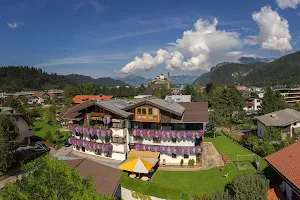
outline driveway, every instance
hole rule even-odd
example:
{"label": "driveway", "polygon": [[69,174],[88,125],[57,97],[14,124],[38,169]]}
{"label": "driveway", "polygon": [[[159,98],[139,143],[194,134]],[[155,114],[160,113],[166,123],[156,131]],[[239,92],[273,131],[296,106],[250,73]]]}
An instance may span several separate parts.
{"label": "driveway", "polygon": [[62,156],[66,156],[72,152],[73,150],[73,149],[72,145],[68,147],[64,147],[64,146],[58,150],[55,150],[55,148],[52,152],[52,148],[50,152],[52,156],[57,157],[57,158]]}

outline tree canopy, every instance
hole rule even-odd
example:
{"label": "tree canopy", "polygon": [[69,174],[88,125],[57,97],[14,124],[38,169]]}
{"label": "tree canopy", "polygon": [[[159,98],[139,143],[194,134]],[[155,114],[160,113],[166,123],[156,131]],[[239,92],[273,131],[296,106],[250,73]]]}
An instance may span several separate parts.
{"label": "tree canopy", "polygon": [[19,144],[19,132],[14,121],[11,116],[0,114],[0,171],[6,171],[16,160],[16,149],[18,148]]}
{"label": "tree canopy", "polygon": [[62,161],[50,157],[50,155],[46,155],[43,157],[35,160],[23,166],[22,171],[22,177],[14,183],[8,182],[6,183],[2,197],[9,200],[17,199],[22,200],[59,200],[63,199],[68,200],[79,200],[83,199],[92,200],[107,200],[114,199],[109,197],[100,195],[97,191],[96,187],[91,176],[87,177],[86,179],[82,178],[81,174],[75,169],[70,169],[67,164]]}
{"label": "tree canopy", "polygon": [[273,91],[272,89],[268,88],[267,89],[262,100],[261,108],[259,111],[260,114],[262,115],[287,108],[287,105],[282,96],[278,91]]}

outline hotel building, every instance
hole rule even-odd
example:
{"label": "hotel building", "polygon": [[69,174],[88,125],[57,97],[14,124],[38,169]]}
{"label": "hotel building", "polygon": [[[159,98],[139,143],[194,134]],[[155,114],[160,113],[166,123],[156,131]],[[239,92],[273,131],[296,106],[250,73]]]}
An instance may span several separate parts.
{"label": "hotel building", "polygon": [[125,160],[129,151],[133,149],[140,151],[145,151],[160,152],[160,161],[169,164],[179,164],[182,158],[186,165],[189,159],[200,160],[201,150],[202,152],[201,144],[204,140],[204,135],[205,125],[208,121],[208,104],[205,102],[199,102],[171,103],[164,100],[150,97],[152,98],[137,99],[130,101],[126,101],[117,99],[105,101],[86,101],[67,110],[62,114],[62,118],[69,121],[69,127],[73,136],[69,139],[73,146],[74,150],[97,156],[105,157],[117,160]]}

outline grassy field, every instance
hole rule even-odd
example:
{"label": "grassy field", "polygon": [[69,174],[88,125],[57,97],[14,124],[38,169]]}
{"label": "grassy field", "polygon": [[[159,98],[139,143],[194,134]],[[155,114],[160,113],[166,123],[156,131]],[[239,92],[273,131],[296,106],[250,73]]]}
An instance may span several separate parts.
{"label": "grassy field", "polygon": [[51,134],[55,134],[56,130],[57,132],[58,126],[49,126],[46,122],[39,120],[40,121],[35,121],[34,123],[35,135],[42,138],[43,139],[45,139],[45,137],[48,131],[50,131]]}
{"label": "grassy field", "polygon": [[[205,138],[207,142],[212,142],[216,148],[220,153],[226,153],[233,163],[226,166],[224,171],[220,171],[219,168],[214,168],[209,170],[197,171],[157,171],[150,182],[145,182],[140,180],[128,178],[127,173],[123,173],[121,177],[121,185],[126,188],[146,194],[168,199],[180,199],[183,193],[187,194],[200,196],[204,194],[215,193],[213,192],[224,190],[225,186],[236,176],[239,174],[248,173],[255,173],[256,171],[254,167],[247,170],[237,170],[236,165],[236,156],[244,154],[252,154],[252,152],[240,146],[224,136],[219,136],[215,139],[209,138]],[[262,169],[264,169],[267,165],[265,161],[259,157]],[[223,176],[227,173],[229,174],[228,179]],[[254,160],[252,156],[250,160]]]}

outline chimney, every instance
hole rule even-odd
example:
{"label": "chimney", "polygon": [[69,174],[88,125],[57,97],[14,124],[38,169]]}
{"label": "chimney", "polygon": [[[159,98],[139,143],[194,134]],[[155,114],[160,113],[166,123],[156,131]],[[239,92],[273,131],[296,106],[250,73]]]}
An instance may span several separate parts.
{"label": "chimney", "polygon": [[169,90],[170,88],[170,72],[168,72],[168,78],[167,82],[168,80],[167,87]]}

